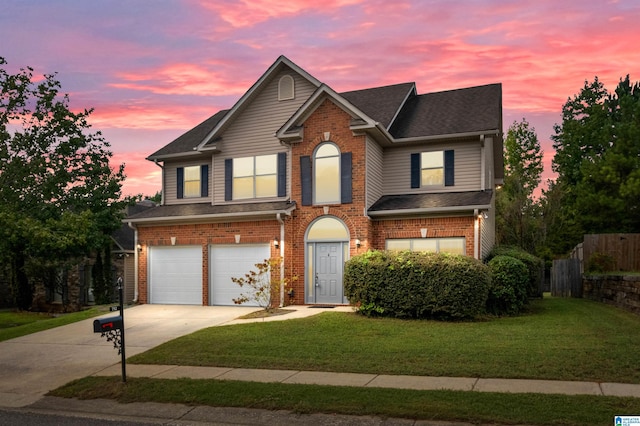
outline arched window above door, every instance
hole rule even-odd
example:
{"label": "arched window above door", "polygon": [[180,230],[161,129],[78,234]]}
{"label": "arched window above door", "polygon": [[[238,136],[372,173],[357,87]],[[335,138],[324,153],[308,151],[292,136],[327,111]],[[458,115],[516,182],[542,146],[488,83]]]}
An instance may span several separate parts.
{"label": "arched window above door", "polygon": [[349,233],[343,222],[336,218],[332,217],[322,217],[314,222],[308,229],[307,237],[307,241],[321,241],[325,240],[340,241],[349,241]]}

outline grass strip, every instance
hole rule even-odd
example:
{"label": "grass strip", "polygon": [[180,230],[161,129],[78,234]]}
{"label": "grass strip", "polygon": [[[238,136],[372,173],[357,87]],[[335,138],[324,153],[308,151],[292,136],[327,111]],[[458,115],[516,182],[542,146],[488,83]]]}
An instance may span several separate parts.
{"label": "grass strip", "polygon": [[529,313],[516,317],[493,318],[482,321],[451,323],[446,322],[367,318],[353,313],[328,312],[309,318],[208,328],[166,343],[129,359],[132,363],[302,370],[401,375],[514,378],[606,382],[640,383],[640,371],[637,367],[637,355],[640,351],[640,317],[604,304],[582,299],[546,298],[532,302]]}
{"label": "grass strip", "polygon": [[108,312],[108,306],[96,306],[85,310],[77,312],[61,314],[54,316],[50,314],[30,312],[22,312],[8,311],[0,312],[0,341],[3,341],[45,330],[69,324],[97,316]]}
{"label": "grass strip", "polygon": [[107,398],[124,403],[141,402],[178,403],[193,405],[258,408],[273,410],[288,410],[298,413],[331,413],[353,415],[365,415],[422,420],[457,421],[508,424],[553,425],[595,425],[612,424],[614,416],[640,412],[640,399],[597,396],[577,396],[530,394],[508,394],[450,391],[427,391],[286,384],[184,379],[173,380],[142,378],[130,378],[127,383],[122,383],[120,377],[87,377],[70,383],[48,394],[52,396],[86,399]]}

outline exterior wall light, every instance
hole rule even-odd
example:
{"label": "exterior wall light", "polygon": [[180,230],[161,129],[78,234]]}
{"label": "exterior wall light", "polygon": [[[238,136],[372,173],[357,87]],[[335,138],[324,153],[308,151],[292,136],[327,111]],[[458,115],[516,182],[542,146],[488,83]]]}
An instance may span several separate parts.
{"label": "exterior wall light", "polygon": [[273,244],[276,249],[278,249],[280,245],[280,243],[278,237],[276,236],[273,241]]}
{"label": "exterior wall light", "polygon": [[361,242],[360,240],[356,238],[355,240],[355,244],[357,248],[360,248],[361,246]]}

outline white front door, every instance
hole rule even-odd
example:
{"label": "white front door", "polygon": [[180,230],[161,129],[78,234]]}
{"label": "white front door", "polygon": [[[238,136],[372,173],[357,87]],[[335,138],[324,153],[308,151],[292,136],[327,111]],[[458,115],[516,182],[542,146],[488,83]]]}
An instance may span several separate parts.
{"label": "white front door", "polygon": [[320,304],[339,304],[343,303],[343,285],[342,281],[343,271],[343,266],[342,243],[339,242],[335,243],[316,243],[315,269],[316,273],[315,280],[315,303]]}

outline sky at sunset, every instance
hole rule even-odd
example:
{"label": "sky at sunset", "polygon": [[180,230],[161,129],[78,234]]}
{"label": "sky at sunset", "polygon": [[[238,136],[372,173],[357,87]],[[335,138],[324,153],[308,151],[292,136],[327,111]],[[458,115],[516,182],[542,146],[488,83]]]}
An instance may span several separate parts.
{"label": "sky at sunset", "polygon": [[322,1],[290,0],[117,0],[3,0],[0,12],[0,55],[7,60],[6,69],[12,73],[25,66],[33,67],[35,75],[56,73],[75,110],[94,107],[90,122],[111,144],[114,164],[125,163],[127,176],[122,193],[152,195],[161,189],[160,168],[144,158],[221,109],[230,108],[281,54],[338,92],[415,81],[418,94],[502,82],[504,131],[516,120],[527,119],[535,129],[545,154],[544,180],[552,176],[551,169],[553,124],[561,122],[561,109],[567,98],[578,93],[585,81],[598,77],[612,92],[620,79],[629,73],[632,81],[640,80],[640,0],[456,0],[326,0]]}

